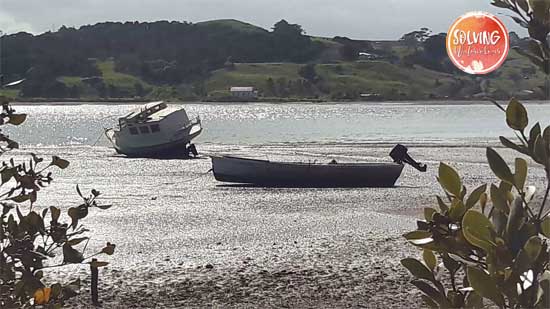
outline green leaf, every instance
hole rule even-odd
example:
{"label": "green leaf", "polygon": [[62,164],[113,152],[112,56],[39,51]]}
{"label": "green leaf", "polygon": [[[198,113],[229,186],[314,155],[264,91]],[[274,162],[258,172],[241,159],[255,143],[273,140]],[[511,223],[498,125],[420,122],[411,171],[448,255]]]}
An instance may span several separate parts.
{"label": "green leaf", "polygon": [[84,259],[82,253],[81,253],[73,248],[67,243],[66,242],[63,246],[63,251],[64,263],[81,263]]}
{"label": "green leaf", "polygon": [[17,126],[21,124],[26,120],[27,116],[26,114],[13,114],[9,116],[9,118],[8,123]]}
{"label": "green leaf", "polygon": [[426,295],[422,294],[421,297],[425,304],[430,308],[436,309],[440,308],[438,304],[430,297]]}
{"label": "green leaf", "polygon": [[465,305],[466,308],[479,309],[484,308],[483,304],[483,300],[481,296],[479,296],[479,294],[474,291],[471,291],[466,298]]}
{"label": "green leaf", "polygon": [[54,299],[58,298],[61,294],[62,290],[62,288],[61,284],[57,283],[51,286],[51,294],[53,299]]}
{"label": "green leaf", "polygon": [[61,212],[59,208],[52,206],[51,205],[50,209],[52,220],[52,221],[57,222],[60,216]]}
{"label": "green leaf", "polygon": [[487,158],[491,169],[496,176],[500,179],[509,183],[513,183],[514,180],[513,175],[510,169],[506,163],[502,158],[496,151],[489,147],[488,147],[486,151]]}
{"label": "green leaf", "polygon": [[493,204],[493,206],[501,211],[506,214],[510,213],[509,212],[509,208],[507,200],[507,193],[502,190],[498,187],[497,187],[493,184],[491,184],[490,190],[491,196],[491,200]]}
{"label": "green leaf", "polygon": [[443,200],[438,196],[436,196],[439,207],[442,213],[444,213],[448,211],[449,210],[449,206],[447,206]]}
{"label": "green leaf", "polygon": [[414,285],[426,295],[439,304],[441,308],[451,308],[451,305],[443,294],[442,296],[439,291],[438,291],[433,287],[429,284],[423,281],[419,280],[413,280],[411,283]]}
{"label": "green leaf", "polygon": [[461,189],[462,189],[462,185],[460,177],[456,171],[451,167],[442,162],[441,161],[439,168],[439,181],[443,188],[447,191],[452,194],[456,197],[460,197]]}
{"label": "green leaf", "polygon": [[15,168],[5,168],[0,172],[1,176],[1,181],[2,185],[8,182],[11,178],[17,174],[17,169]]}
{"label": "green leaf", "polygon": [[522,199],[519,196],[512,205],[509,216],[508,215],[508,220],[506,228],[506,237],[510,246],[512,246],[512,249],[518,249],[522,246],[517,244],[520,236],[518,232],[526,221],[527,220],[525,211],[523,205]]}
{"label": "green leaf", "polygon": [[522,191],[524,189],[527,177],[528,166],[527,161],[521,158],[516,158],[515,161],[515,166],[514,183],[516,187],[517,188]]}
{"label": "green leaf", "polygon": [[427,267],[433,272],[437,264],[437,259],[434,253],[430,250],[424,249],[423,252],[423,259]]}
{"label": "green leaf", "polygon": [[537,162],[547,166],[549,159],[546,144],[544,140],[541,136],[538,136],[535,141],[534,146],[534,150],[535,158],[534,158]]}
{"label": "green leaf", "polygon": [[64,169],[68,167],[70,163],[69,162],[69,161],[59,158],[61,157],[56,156],[52,156],[52,161],[50,164],[50,165],[59,167],[60,169]]}
{"label": "green leaf", "polygon": [[432,221],[433,214],[437,212],[435,209],[429,207],[425,207],[427,208],[424,208],[424,216],[427,222]]}
{"label": "green leaf", "polygon": [[541,229],[542,233],[545,237],[550,238],[550,217],[546,217],[542,223],[541,224]]}
{"label": "green leaf", "polygon": [[529,5],[527,1],[528,0],[516,0],[516,2],[521,9],[526,13],[530,12],[529,11]]}
{"label": "green leaf", "polygon": [[535,17],[535,18],[539,20],[539,22],[544,22],[547,17],[549,13],[550,3],[550,1],[546,0],[529,0],[529,4],[532,10]]}
{"label": "green leaf", "polygon": [[531,129],[529,135],[529,140],[534,141],[536,138],[537,137],[541,135],[541,130],[540,123],[537,122]]}
{"label": "green leaf", "polygon": [[423,239],[432,237],[432,235],[430,231],[417,230],[417,231],[410,232],[403,235],[406,239],[411,240]]}
{"label": "green leaf", "polygon": [[528,256],[531,261],[531,262],[535,262],[539,255],[542,249],[542,240],[537,236],[532,236],[527,242],[524,247],[524,251]]}
{"label": "green leaf", "polygon": [[74,228],[76,228],[79,220],[85,218],[88,214],[88,208],[83,206],[78,206],[80,207],[73,207],[69,208],[68,212],[69,218],[70,216],[72,220],[71,225]]}
{"label": "green leaf", "polygon": [[493,0],[491,3],[491,5],[501,8],[509,8],[510,6],[509,4],[504,2],[500,0]]}
{"label": "green leaf", "polygon": [[506,121],[509,127],[515,130],[522,131],[527,127],[528,123],[528,116],[527,112],[525,108],[517,99],[513,98],[508,105],[506,111]]}
{"label": "green leaf", "polygon": [[547,126],[544,131],[543,133],[543,137],[546,142],[550,144],[550,126]]}
{"label": "green leaf", "polygon": [[508,219],[507,215],[505,214],[501,211],[497,209],[495,209],[493,213],[491,218],[497,234],[500,236],[503,236],[506,230],[507,223]]}
{"label": "green leaf", "polygon": [[449,216],[452,220],[456,221],[460,221],[462,217],[467,210],[462,200],[455,198],[454,198],[452,202],[451,207],[449,212]]}
{"label": "green leaf", "polygon": [[484,249],[487,253],[493,251],[496,246],[493,235],[497,234],[496,233],[495,228],[488,218],[481,213],[477,211],[473,210],[468,210],[464,216],[462,220],[463,234],[467,241],[474,246]]}
{"label": "green leaf", "polygon": [[407,258],[401,260],[401,264],[406,268],[407,268],[412,275],[419,279],[424,279],[435,283],[435,279],[433,274],[431,270],[430,270],[423,264],[419,261],[413,258]]}
{"label": "green leaf", "polygon": [[22,203],[27,201],[31,199],[30,195],[26,194],[24,195],[19,195],[11,198],[10,200],[11,200],[17,203]]}
{"label": "green leaf", "polygon": [[470,195],[466,201],[466,203],[465,205],[467,209],[469,209],[473,207],[480,199],[481,195],[487,190],[487,185],[485,184],[475,189]]}
{"label": "green leaf", "polygon": [[108,242],[107,241],[107,245],[102,249],[101,253],[103,253],[109,255],[113,255],[116,246],[115,245]]}
{"label": "green leaf", "polygon": [[481,296],[489,299],[496,303],[499,307],[504,305],[504,298],[499,289],[497,285],[495,280],[491,277],[484,271],[473,267],[467,267],[467,272],[468,280],[473,289]]}
{"label": "green leaf", "polygon": [[499,137],[499,138],[502,144],[506,147],[517,151],[524,154],[529,155],[529,151],[526,147],[522,145],[518,145],[514,143],[506,138],[502,136]]}
{"label": "green leaf", "polygon": [[84,241],[88,240],[90,238],[88,237],[83,237],[81,238],[76,238],[72,239],[67,242],[70,246],[75,246],[79,244]]}

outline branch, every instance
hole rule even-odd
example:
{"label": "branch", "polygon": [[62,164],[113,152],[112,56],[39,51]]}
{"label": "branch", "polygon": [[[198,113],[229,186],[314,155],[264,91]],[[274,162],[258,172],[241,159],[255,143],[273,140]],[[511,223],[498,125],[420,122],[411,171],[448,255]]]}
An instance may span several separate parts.
{"label": "branch", "polygon": [[[543,218],[542,214],[549,196],[550,190],[550,170],[546,169],[547,182],[547,186],[544,198],[537,218],[540,220]],[[549,214],[547,213],[544,217],[545,217]]]}

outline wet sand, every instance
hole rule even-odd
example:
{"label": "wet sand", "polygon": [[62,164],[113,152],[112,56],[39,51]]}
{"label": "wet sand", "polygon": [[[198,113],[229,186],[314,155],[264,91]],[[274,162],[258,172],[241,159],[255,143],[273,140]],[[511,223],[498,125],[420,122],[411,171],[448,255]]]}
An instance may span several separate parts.
{"label": "wet sand", "polygon": [[[420,254],[417,250],[405,242],[401,235],[415,228],[415,218],[420,217],[423,207],[436,205],[434,195],[442,193],[436,181],[438,161],[450,162],[459,169],[468,188],[495,180],[485,162],[484,145],[469,147],[457,145],[419,145],[410,145],[410,154],[417,160],[428,164],[428,173],[421,173],[408,166],[394,188],[333,189],[263,188],[219,185],[210,174],[203,174],[211,168],[208,158],[184,161],[168,160],[131,159],[115,156],[109,148],[80,147],[27,149],[46,155],[55,153],[72,161],[70,169],[58,173],[53,186],[38,199],[42,206],[59,205],[65,209],[77,202],[74,186],[78,182],[83,189],[95,188],[105,193],[104,199],[116,205],[107,211],[94,211],[83,223],[94,232],[89,250],[99,249],[107,240],[117,245],[115,256],[106,258],[111,264],[100,271],[100,297],[105,308],[252,307],[330,308],[334,307],[413,308],[421,307],[419,294],[409,282],[411,278],[398,262],[403,258]],[[389,161],[390,145],[346,144],[316,144],[249,146],[245,147],[209,144],[198,148],[204,153],[229,153],[273,160],[329,161],[333,158],[340,162],[371,161]],[[49,273],[50,278],[83,279],[82,295],[71,303],[75,307],[87,307],[90,303],[88,293],[89,284],[88,269],[57,269]],[[540,187],[544,176],[542,171],[531,169],[530,182]],[[512,158],[512,153],[501,149],[506,159]]]}

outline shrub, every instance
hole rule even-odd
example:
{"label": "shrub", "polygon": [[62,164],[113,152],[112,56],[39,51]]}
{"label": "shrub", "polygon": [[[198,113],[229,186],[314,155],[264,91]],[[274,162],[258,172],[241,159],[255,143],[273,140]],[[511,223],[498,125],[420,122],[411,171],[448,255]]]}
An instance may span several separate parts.
{"label": "shrub", "polygon": [[[527,185],[528,163],[524,158],[515,158],[514,172],[493,148],[487,148],[486,154],[489,166],[498,179],[497,183],[478,187],[469,194],[457,172],[445,163],[440,163],[438,180],[446,195],[437,198],[438,208],[424,208],[425,220],[417,222],[418,229],[404,235],[409,242],[423,249],[423,262],[413,258],[403,259],[402,264],[416,277],[411,283],[423,292],[422,298],[429,307],[463,307],[480,308],[492,303],[502,308],[550,308],[550,254],[549,250],[550,220],[547,204],[550,190],[550,126],[543,129],[538,122],[527,131],[529,119],[525,108],[517,99],[512,99],[506,108],[494,102],[506,115],[507,125],[515,131],[518,141],[513,141],[501,136],[500,140],[503,145],[528,157],[544,169],[546,177],[546,189],[540,202],[533,199],[535,188]],[[496,0],[492,4],[515,12],[514,20],[529,30],[532,42],[530,51],[520,51],[545,73],[549,74],[550,52],[548,37],[550,30],[550,1]]]}
{"label": "shrub", "polygon": [[[94,267],[104,266],[108,263],[89,259],[101,254],[113,255],[115,246],[109,243],[100,251],[86,256],[86,249],[89,239],[88,232],[79,221],[88,215],[90,208],[106,209],[112,206],[99,204],[97,200],[101,193],[92,189],[90,196],[84,196],[77,185],[77,191],[82,199],[80,206],[68,208],[67,215],[70,219],[70,224],[61,220],[61,210],[54,206],[47,208],[37,209],[38,194],[52,182],[52,168],[66,169],[70,162],[55,156],[47,163],[43,159],[31,153],[31,157],[27,162],[17,163],[12,159],[1,164],[0,172],[0,308],[14,308],[32,305],[46,305],[50,307],[61,307],[66,300],[76,295],[76,290],[79,286],[79,280],[63,284],[58,283],[47,285],[43,279],[44,273],[47,269],[72,264],[90,264]],[[26,114],[16,114],[5,99],[2,99],[2,111],[0,115],[0,125],[19,125],[26,120]],[[0,140],[4,145],[0,150],[0,154],[4,154],[7,150],[18,148],[18,144],[0,132]],[[59,251],[64,259],[60,263],[54,258]],[[21,210],[24,204],[29,204],[28,210]]]}

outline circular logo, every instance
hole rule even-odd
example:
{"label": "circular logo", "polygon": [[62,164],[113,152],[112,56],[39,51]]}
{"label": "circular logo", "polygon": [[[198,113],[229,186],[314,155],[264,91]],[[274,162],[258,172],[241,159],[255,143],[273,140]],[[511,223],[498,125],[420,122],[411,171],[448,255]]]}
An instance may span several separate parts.
{"label": "circular logo", "polygon": [[483,12],[472,12],[464,15],[457,19],[450,28],[447,34],[446,41],[446,46],[447,52],[454,65],[463,71],[470,74],[487,74],[499,68],[505,61],[509,51],[509,34],[505,26],[498,18],[491,14]]}

